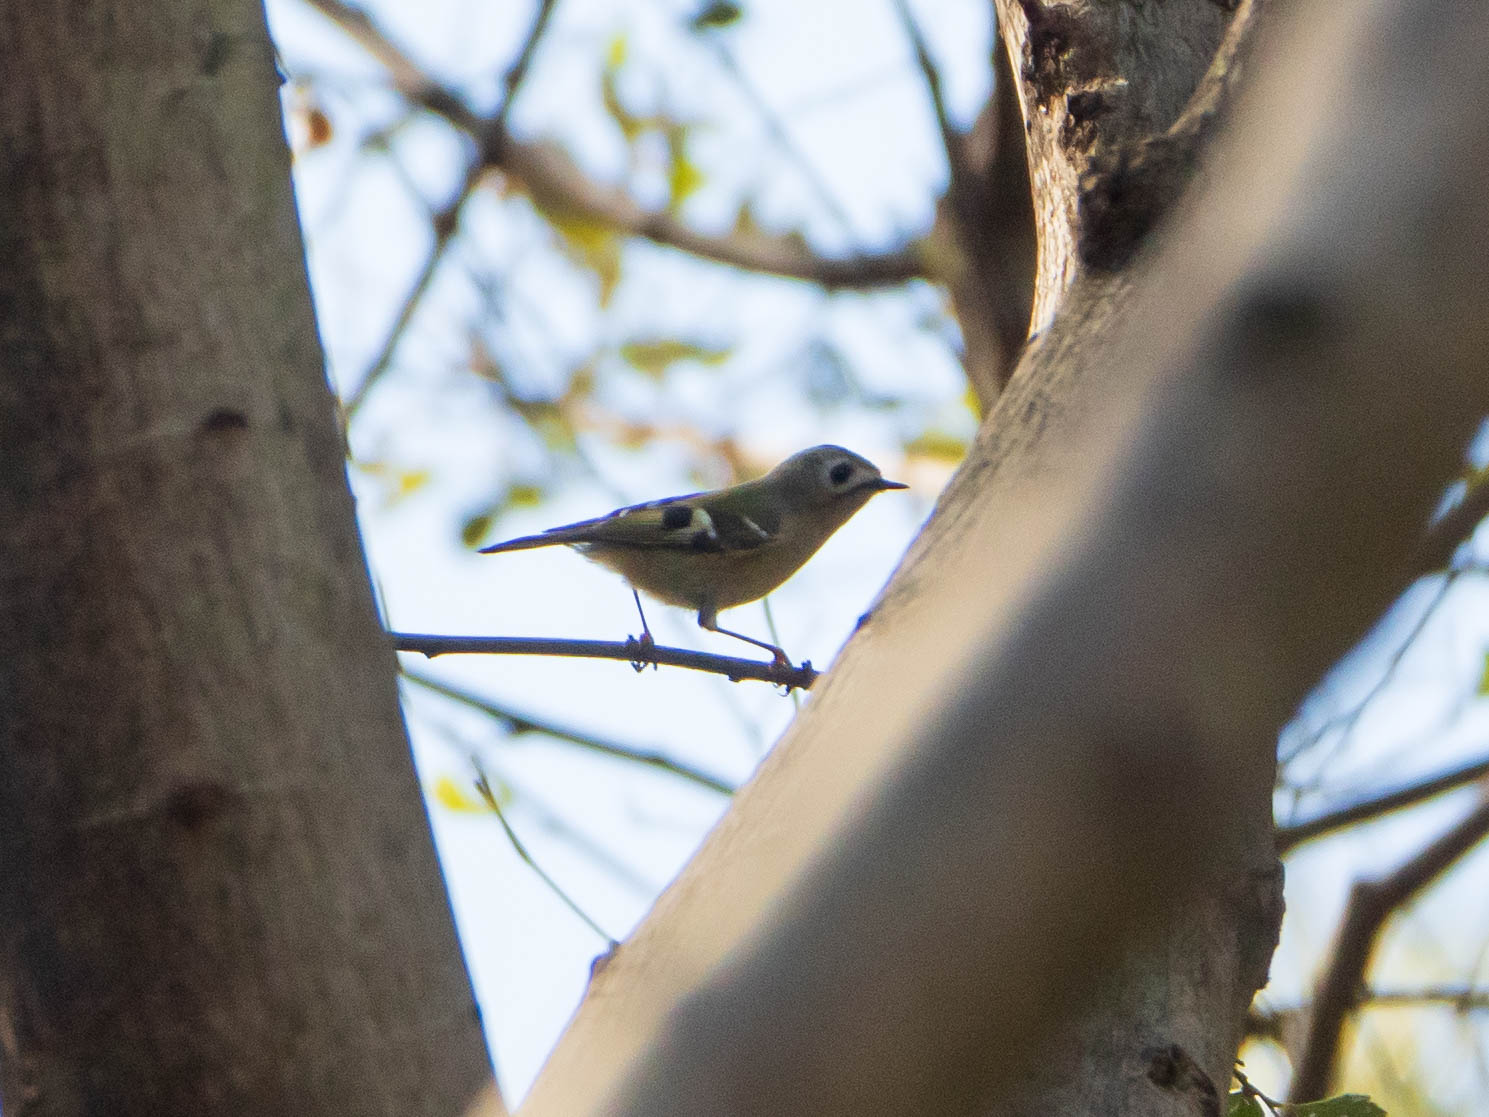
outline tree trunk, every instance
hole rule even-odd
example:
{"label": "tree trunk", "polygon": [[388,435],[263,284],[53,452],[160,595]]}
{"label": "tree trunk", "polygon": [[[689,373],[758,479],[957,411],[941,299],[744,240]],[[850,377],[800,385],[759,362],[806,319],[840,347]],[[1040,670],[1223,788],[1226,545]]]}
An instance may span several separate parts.
{"label": "tree trunk", "polygon": [[346,483],[343,447],[317,341],[290,184],[272,51],[257,0],[90,1],[61,5],[0,3],[0,608],[0,1086],[5,1114],[454,1114],[490,1073],[399,711],[392,653],[380,632]]}
{"label": "tree trunk", "polygon": [[[1218,1113],[1244,1012],[1264,977],[1279,915],[1269,791],[1276,731],[1316,680],[1402,590],[1429,512],[1489,401],[1489,78],[1477,48],[1489,32],[1489,12],[1450,2],[1380,2],[1369,9],[1318,1],[1289,16],[1258,55],[1258,80],[1213,158],[1202,143],[1220,117],[1258,5],[1243,0],[1227,25],[1223,4],[1210,20],[1212,69],[1192,38],[1139,27],[1144,20],[1197,18],[1199,4],[1022,2],[1005,25],[1028,114],[1068,111],[1073,94],[1117,92],[1120,104],[1074,98],[1078,117],[1030,154],[1041,201],[1041,297],[1055,304],[969,457],[867,623],[814,693],[806,710],[638,931],[601,970],[522,1111],[532,1117],[582,1114]],[[1203,187],[1155,244],[1152,232],[1199,165]],[[1056,176],[1080,141],[1090,163]]]}

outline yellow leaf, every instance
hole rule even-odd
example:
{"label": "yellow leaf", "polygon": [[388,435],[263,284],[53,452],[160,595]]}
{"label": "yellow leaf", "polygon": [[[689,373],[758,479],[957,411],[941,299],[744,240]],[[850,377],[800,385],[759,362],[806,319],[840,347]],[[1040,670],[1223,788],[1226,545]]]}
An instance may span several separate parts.
{"label": "yellow leaf", "polygon": [[389,497],[390,502],[404,499],[427,485],[432,479],[433,475],[430,469],[413,469],[401,471],[397,476],[395,488]]}
{"label": "yellow leaf", "polygon": [[647,122],[629,111],[620,100],[615,70],[608,69],[602,72],[601,80],[602,102],[608,114],[617,125],[628,143],[632,142],[645,130]]}
{"label": "yellow leaf", "polygon": [[538,206],[539,211],[558,234],[560,247],[573,262],[594,272],[600,283],[599,301],[602,307],[607,304],[620,278],[622,239],[613,228],[600,222],[566,215]]}
{"label": "yellow leaf", "polygon": [[961,461],[967,450],[966,440],[947,432],[932,430],[924,432],[906,444],[905,451],[909,456],[924,458],[953,464]]}
{"label": "yellow leaf", "polygon": [[618,352],[623,360],[650,376],[660,377],[677,361],[692,360],[708,366],[717,366],[729,358],[732,350],[726,347],[722,348],[670,338],[654,338],[626,342],[620,346]]}
{"label": "yellow leaf", "polygon": [[477,814],[490,814],[490,808],[478,795],[471,784],[467,782],[458,782],[446,774],[436,780],[432,795],[433,799],[446,809],[456,813]]}
{"label": "yellow leaf", "polygon": [[687,155],[687,132],[685,127],[676,127],[668,131],[669,164],[668,173],[669,196],[667,206],[669,212],[676,213],[687,199],[699,190],[706,181],[704,173]]}
{"label": "yellow leaf", "polygon": [[624,32],[617,32],[609,41],[606,48],[605,65],[606,69],[617,70],[625,64],[628,52],[628,44],[627,37]]}

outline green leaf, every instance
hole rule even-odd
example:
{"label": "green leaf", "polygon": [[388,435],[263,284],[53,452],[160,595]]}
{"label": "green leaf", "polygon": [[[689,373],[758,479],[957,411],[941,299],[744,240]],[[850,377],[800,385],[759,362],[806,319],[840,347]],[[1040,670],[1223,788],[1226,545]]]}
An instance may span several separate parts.
{"label": "green leaf", "polygon": [[1367,1096],[1356,1094],[1346,1094],[1323,1100],[1287,1105],[1286,1110],[1288,1117],[1387,1117],[1386,1111],[1376,1104]]}
{"label": "green leaf", "polygon": [[704,185],[706,178],[703,172],[689,157],[687,151],[687,126],[674,126],[667,131],[669,156],[668,179],[669,194],[667,208],[669,212],[676,213],[687,199]]}
{"label": "green leaf", "polygon": [[728,0],[710,0],[690,19],[690,26],[695,32],[726,27],[735,23],[743,16],[743,10],[739,5]]}
{"label": "green leaf", "polygon": [[482,542],[489,531],[494,519],[493,511],[488,510],[469,517],[464,522],[461,527],[460,536],[462,542],[466,547],[471,548]]}
{"label": "green leaf", "polygon": [[1489,696],[1489,651],[1485,651],[1484,664],[1477,690],[1478,696],[1483,697]]}
{"label": "green leaf", "polygon": [[618,348],[619,356],[638,370],[658,379],[677,361],[692,360],[711,367],[723,363],[733,353],[730,347],[718,347],[671,338],[655,338],[629,341]]}
{"label": "green leaf", "polygon": [[510,487],[507,493],[506,503],[509,507],[524,508],[530,508],[541,504],[545,496],[545,491],[541,486],[530,484],[517,484]]}
{"label": "green leaf", "polygon": [[1259,1100],[1241,1091],[1237,1091],[1230,1094],[1227,1112],[1227,1117],[1268,1117]]}
{"label": "green leaf", "polygon": [[604,67],[607,71],[619,70],[625,63],[628,55],[628,40],[625,32],[617,32],[607,43]]}
{"label": "green leaf", "polygon": [[612,227],[597,221],[570,216],[538,205],[534,205],[558,234],[560,247],[573,262],[594,272],[600,283],[599,302],[602,307],[607,305],[620,279],[621,267],[622,238]]}

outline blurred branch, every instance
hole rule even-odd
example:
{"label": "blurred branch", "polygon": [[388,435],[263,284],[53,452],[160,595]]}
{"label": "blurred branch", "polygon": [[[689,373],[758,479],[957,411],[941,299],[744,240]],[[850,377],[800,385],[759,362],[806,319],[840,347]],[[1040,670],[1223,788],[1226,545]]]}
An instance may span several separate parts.
{"label": "blurred branch", "polygon": [[[1401,990],[1366,990],[1359,997],[1356,1008],[1447,1007],[1461,1014],[1489,1010],[1489,989],[1467,985],[1443,985]],[[1248,1037],[1272,1040],[1283,1044],[1294,1020],[1306,1017],[1311,1007],[1305,1004],[1250,1012],[1247,1019],[1246,1032]]]}
{"label": "blurred branch", "polygon": [[374,388],[391,366],[394,355],[434,277],[458,229],[460,212],[474,191],[484,168],[479,164],[472,164],[458,190],[448,203],[431,217],[434,239],[429,254],[403,302],[376,357],[343,405],[344,419],[349,423]]}
{"label": "blurred branch", "polygon": [[1383,926],[1387,920],[1489,834],[1489,796],[1484,797],[1469,814],[1389,876],[1376,881],[1357,881],[1353,887],[1328,965],[1318,985],[1303,1049],[1295,1064],[1296,1071],[1290,1093],[1293,1102],[1324,1097],[1334,1079],[1344,1021],[1360,1003],[1364,976]]}
{"label": "blurred branch", "polygon": [[[458,229],[461,210],[478,186],[487,165],[484,158],[473,162],[466,170],[461,185],[449,202],[432,216],[434,239],[430,253],[409,291],[378,354],[344,405],[345,420],[349,422],[390,366],[394,355]],[[504,143],[506,121],[556,5],[556,0],[541,0],[532,26],[503,81],[504,98],[494,117],[481,125],[482,151],[492,146],[491,137],[504,137],[495,142]],[[348,29],[359,43],[387,67],[401,89],[403,80],[414,82],[424,90],[419,103],[434,107],[424,100],[436,86],[422,75],[411,59],[388,43],[365,14],[347,8],[356,30]],[[434,102],[447,106],[461,103],[455,94],[440,90]],[[313,0],[307,0],[329,16],[328,4]]]}
{"label": "blurred branch", "polygon": [[491,119],[474,112],[456,93],[441,86],[382,32],[364,12],[340,0],[304,0],[335,23],[387,69],[394,88],[412,102],[446,119],[477,141],[481,159],[519,181],[538,208],[608,225],[617,231],[737,268],[810,281],[828,288],[870,288],[896,285],[926,275],[923,263],[914,248],[843,258],[820,257],[794,237],[759,233],[712,235],[696,231],[666,212],[646,210],[620,189],[591,180],[556,144],[515,140],[506,130],[503,114],[510,101]]}
{"label": "blurred branch", "polygon": [[1277,831],[1277,849],[1280,856],[1303,844],[1347,827],[1405,808],[1468,784],[1489,774],[1489,758],[1484,758],[1438,775],[1326,813],[1304,822],[1279,827]]}
{"label": "blurred branch", "polygon": [[648,752],[622,745],[576,730],[560,726],[511,711],[487,699],[423,673],[402,669],[402,677],[423,688],[476,710],[503,723],[508,732],[513,734],[538,733],[558,739],[591,751],[664,771],[725,795],[731,795],[736,789],[730,783],[684,763],[655,752]]}
{"label": "blurred branch", "polygon": [[[1018,86],[1006,51],[999,42],[992,53],[995,87],[967,136],[956,135],[943,105],[935,109],[948,159],[948,186],[938,206],[931,254],[936,275],[948,286],[963,340],[962,361],[984,416],[998,398],[1028,337],[1035,276],[1035,219]],[[927,80],[939,91],[939,79],[926,56],[921,64]],[[934,107],[939,92],[931,93]]]}
{"label": "blurred branch", "polygon": [[953,185],[966,171],[962,137],[952,123],[944,96],[939,72],[930,55],[927,45],[910,9],[908,0],[895,0],[895,7],[923,77],[945,153]]}
{"label": "blurred branch", "polygon": [[516,654],[608,659],[633,664],[638,670],[645,665],[666,665],[722,675],[736,682],[748,679],[767,682],[788,688],[810,689],[819,674],[807,660],[800,665],[781,666],[756,660],[718,655],[656,645],[644,645],[633,638],[627,642],[539,638],[448,636],[389,632],[396,650],[419,653],[431,658],[447,654]]}
{"label": "blurred branch", "polygon": [[526,77],[541,40],[546,31],[556,5],[556,0],[539,0],[538,9],[528,33],[516,57],[503,78],[504,96],[493,123],[499,128],[504,128],[516,98]]}
{"label": "blurred branch", "polygon": [[1489,515],[1489,479],[1480,479],[1469,487],[1462,499],[1445,513],[1429,527],[1417,558],[1417,572],[1424,574],[1440,571],[1448,567],[1457,549]]}

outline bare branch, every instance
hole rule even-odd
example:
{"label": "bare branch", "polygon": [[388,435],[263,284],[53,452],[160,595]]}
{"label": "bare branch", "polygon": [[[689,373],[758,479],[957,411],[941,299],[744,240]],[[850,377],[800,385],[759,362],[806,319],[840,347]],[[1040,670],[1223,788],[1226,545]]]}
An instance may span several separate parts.
{"label": "bare branch", "polygon": [[819,674],[807,660],[799,665],[778,666],[772,663],[643,643],[634,639],[625,642],[564,639],[427,635],[389,632],[397,650],[418,653],[430,657],[449,654],[513,654],[608,659],[632,664],[639,670],[646,665],[664,665],[723,675],[732,681],[757,680],[792,689],[810,689]]}
{"label": "bare branch", "polygon": [[513,734],[538,733],[572,744],[587,750],[664,771],[725,795],[733,794],[736,788],[725,780],[659,753],[646,751],[619,744],[596,736],[513,711],[475,694],[423,673],[402,669],[401,674],[408,681],[435,693],[481,712],[503,723],[508,732]]}
{"label": "bare branch", "polygon": [[1277,847],[1280,856],[1307,842],[1346,828],[1419,803],[1489,775],[1489,758],[1484,758],[1438,775],[1329,812],[1305,822],[1279,827],[1277,831]]}
{"label": "bare branch", "polygon": [[1332,958],[1317,987],[1306,1039],[1289,1094],[1293,1101],[1311,1100],[1325,1096],[1334,1078],[1339,1054],[1342,1024],[1358,1005],[1364,976],[1385,922],[1489,834],[1489,797],[1485,798],[1464,818],[1389,876],[1377,881],[1359,881],[1354,885],[1332,952]]}

